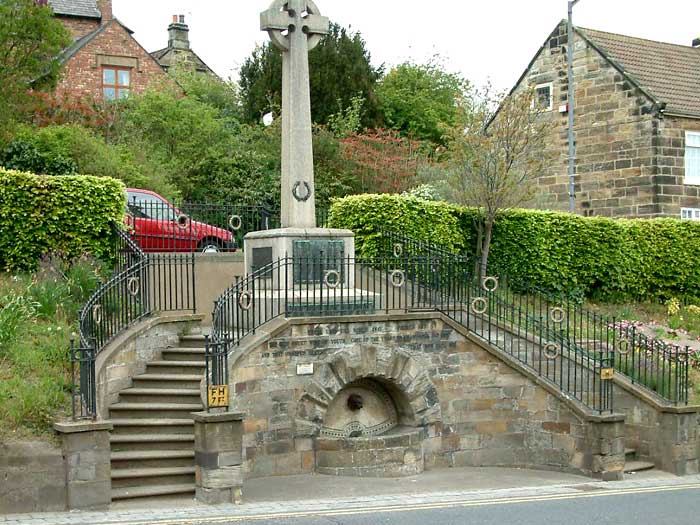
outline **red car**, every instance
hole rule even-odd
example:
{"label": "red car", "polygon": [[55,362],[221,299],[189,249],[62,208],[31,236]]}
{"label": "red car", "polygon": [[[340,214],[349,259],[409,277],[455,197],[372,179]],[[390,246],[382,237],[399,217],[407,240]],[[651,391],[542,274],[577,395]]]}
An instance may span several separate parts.
{"label": "red car", "polygon": [[224,251],[235,251],[236,247],[234,237],[230,231],[204,223],[192,220],[160,195],[149,190],[128,188],[127,193],[127,202],[128,212],[125,223],[132,228],[134,239],[145,252],[190,252],[197,251],[207,253],[214,253]]}

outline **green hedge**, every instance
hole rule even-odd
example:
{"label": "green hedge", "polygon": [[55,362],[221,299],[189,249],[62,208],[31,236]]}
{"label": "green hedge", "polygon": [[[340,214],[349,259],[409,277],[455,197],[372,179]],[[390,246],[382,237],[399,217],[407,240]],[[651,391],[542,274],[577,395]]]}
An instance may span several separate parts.
{"label": "green hedge", "polygon": [[471,232],[460,228],[459,208],[443,203],[435,203],[412,197],[382,194],[384,195],[356,195],[333,200],[328,219],[331,227],[352,229],[356,235],[356,251],[364,257],[371,257],[379,255],[383,248],[381,237],[381,230],[400,232],[407,236],[432,242],[453,251],[462,252],[468,249],[473,243],[470,237]]}
{"label": "green hedge", "polygon": [[[700,223],[673,219],[625,219],[589,218],[557,212],[517,209],[501,213],[495,225],[489,263],[494,271],[525,279],[542,288],[564,292],[574,297],[590,297],[605,300],[624,300],[665,299],[679,297],[693,300],[700,297]],[[479,210],[397,196],[361,195],[333,201],[330,216],[330,226],[353,229],[357,236],[358,252],[363,255],[375,255],[380,248],[379,239],[381,229],[393,230],[426,239],[466,253],[475,253],[476,224],[481,218]]]}
{"label": "green hedge", "polygon": [[125,204],[125,189],[123,184],[115,179],[84,176],[39,176],[0,168],[0,268],[7,271],[33,269],[41,256],[51,251],[61,251],[71,258],[88,252],[99,258],[108,257],[113,249],[113,241],[109,223],[122,220]]}

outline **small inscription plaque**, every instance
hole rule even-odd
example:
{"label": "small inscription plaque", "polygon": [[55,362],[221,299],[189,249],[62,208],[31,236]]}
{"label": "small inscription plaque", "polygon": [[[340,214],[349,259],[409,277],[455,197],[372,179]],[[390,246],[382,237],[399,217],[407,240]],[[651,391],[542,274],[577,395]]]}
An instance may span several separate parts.
{"label": "small inscription plaque", "polygon": [[314,364],[312,363],[308,363],[306,364],[297,364],[296,371],[297,369],[297,375],[313,375],[314,373]]}
{"label": "small inscription plaque", "polygon": [[612,380],[614,376],[614,369],[612,368],[602,368],[601,371],[601,379],[604,380]]}
{"label": "small inscription plaque", "polygon": [[208,406],[211,408],[229,407],[229,389],[228,385],[217,385],[215,386],[210,386],[208,392]]}

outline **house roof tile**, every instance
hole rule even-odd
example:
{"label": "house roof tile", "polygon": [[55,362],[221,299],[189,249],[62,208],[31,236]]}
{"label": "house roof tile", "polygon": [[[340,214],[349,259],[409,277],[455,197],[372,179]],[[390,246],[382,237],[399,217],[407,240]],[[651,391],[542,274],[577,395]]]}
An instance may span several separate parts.
{"label": "house roof tile", "polygon": [[700,48],[660,42],[584,28],[576,28],[579,32],[621,69],[626,75],[660,103],[666,103],[666,112],[700,116]]}
{"label": "house roof tile", "polygon": [[96,0],[49,0],[49,3],[55,13],[59,15],[93,18],[101,18],[101,13],[97,6]]}

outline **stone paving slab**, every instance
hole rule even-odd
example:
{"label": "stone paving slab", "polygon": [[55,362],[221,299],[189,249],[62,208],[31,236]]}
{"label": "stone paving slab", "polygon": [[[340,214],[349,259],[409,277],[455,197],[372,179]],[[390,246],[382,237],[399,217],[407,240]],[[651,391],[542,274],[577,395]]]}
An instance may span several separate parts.
{"label": "stone paving slab", "polygon": [[[623,490],[646,488],[675,487],[694,485],[700,488],[700,475],[682,477],[670,477],[662,473],[654,476],[642,476],[617,482],[602,482],[580,477],[576,482],[496,489],[462,490],[458,488],[436,492],[373,495],[333,498],[310,498],[298,500],[249,502],[242,505],[223,505],[210,507],[194,504],[179,508],[168,507],[159,508],[153,504],[148,508],[123,509],[104,512],[85,512],[42,513],[0,516],[0,525],[120,525],[124,524],[137,525],[157,524],[162,525],[220,521],[227,518],[236,519],[266,515],[270,516],[300,513],[317,513],[351,511],[359,509],[376,509],[399,508],[407,505],[426,504],[462,504],[472,502],[519,498],[580,494],[584,492],[611,493]],[[357,480],[360,485],[363,480]]]}

